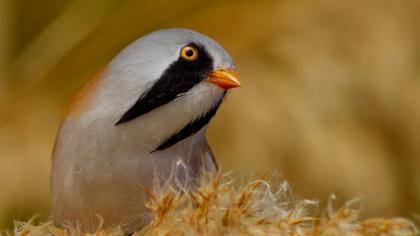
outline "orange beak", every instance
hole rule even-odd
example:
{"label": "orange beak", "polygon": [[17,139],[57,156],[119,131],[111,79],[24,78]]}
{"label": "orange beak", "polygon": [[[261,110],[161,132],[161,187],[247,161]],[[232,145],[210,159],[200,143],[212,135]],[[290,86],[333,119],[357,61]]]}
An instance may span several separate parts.
{"label": "orange beak", "polygon": [[212,83],[224,89],[229,89],[233,88],[238,87],[241,85],[237,76],[235,72],[228,70],[219,69],[210,73],[208,78],[208,82]]}

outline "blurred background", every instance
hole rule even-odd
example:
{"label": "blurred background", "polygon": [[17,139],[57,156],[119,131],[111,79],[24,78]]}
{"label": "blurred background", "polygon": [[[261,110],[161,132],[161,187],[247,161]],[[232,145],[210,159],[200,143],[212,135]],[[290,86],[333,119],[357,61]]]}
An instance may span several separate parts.
{"label": "blurred background", "polygon": [[39,0],[0,0],[0,228],[11,226],[13,219],[25,220],[36,214],[47,215],[49,210],[49,172],[53,145],[66,99],[131,41],[151,31],[172,27],[185,27],[207,34],[223,45],[235,60],[244,87],[231,93],[210,126],[208,137],[220,166],[225,170],[233,170],[239,176],[253,170],[276,170],[289,181],[298,197],[316,199],[326,202],[330,193],[336,193],[342,200],[359,196],[363,198],[364,216],[410,216],[420,210],[420,1],[416,0],[347,0],[320,0],[268,0],[264,1],[212,0],[145,1],[133,0]]}

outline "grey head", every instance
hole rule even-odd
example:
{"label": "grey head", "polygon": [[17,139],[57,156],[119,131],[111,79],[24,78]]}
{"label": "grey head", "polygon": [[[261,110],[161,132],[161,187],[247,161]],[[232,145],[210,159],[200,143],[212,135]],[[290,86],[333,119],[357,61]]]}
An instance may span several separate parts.
{"label": "grey head", "polygon": [[[154,122],[160,122],[169,126],[175,126],[176,132],[172,132],[162,143],[155,148],[152,152],[165,149],[190,136],[201,130],[214,116],[228,89],[239,86],[239,82],[233,73],[234,67],[232,59],[228,54],[217,42],[202,34],[186,29],[168,29],[151,33],[135,41],[121,52],[108,66],[108,75],[104,82],[107,88],[104,97],[112,97],[115,109],[115,127],[127,125],[146,116],[156,115]],[[188,119],[181,119],[185,114],[179,114],[181,120],[172,122],[174,117],[164,117],[155,111],[171,107],[172,111],[177,109],[184,113],[186,108]]]}

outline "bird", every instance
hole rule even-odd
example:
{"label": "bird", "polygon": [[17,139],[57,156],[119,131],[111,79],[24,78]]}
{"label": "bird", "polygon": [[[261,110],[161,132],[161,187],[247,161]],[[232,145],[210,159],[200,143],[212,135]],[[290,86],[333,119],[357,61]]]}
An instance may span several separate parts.
{"label": "bird", "polygon": [[99,72],[70,98],[56,138],[52,156],[51,181],[52,203],[52,219],[56,225],[65,227],[71,225],[87,232],[94,232],[100,224],[103,228],[120,227],[126,232],[135,232],[151,222],[152,216],[145,204],[149,197],[145,192],[145,188],[152,189],[157,183],[162,184],[173,176],[174,168],[181,165],[184,171],[179,177],[186,181],[199,177],[206,172],[217,172],[217,165],[205,136],[206,129],[223,101],[228,91],[241,85],[232,59],[222,46],[208,36],[188,29],[175,28],[155,31],[137,39],[121,51]]}

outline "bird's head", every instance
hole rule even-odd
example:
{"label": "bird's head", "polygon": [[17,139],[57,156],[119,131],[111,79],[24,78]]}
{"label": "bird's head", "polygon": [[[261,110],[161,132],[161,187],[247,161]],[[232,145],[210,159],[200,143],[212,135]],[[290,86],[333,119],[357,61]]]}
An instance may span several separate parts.
{"label": "bird's head", "polygon": [[151,33],[137,40],[122,51],[106,68],[94,86],[92,100],[89,105],[91,116],[96,120],[100,117],[109,117],[115,129],[134,129],[138,132],[153,134],[158,139],[160,144],[156,146],[155,151],[165,149],[201,130],[210,120],[214,115],[228,89],[240,86],[231,57],[227,53],[218,43],[206,36],[189,30],[179,29],[170,29]]}

